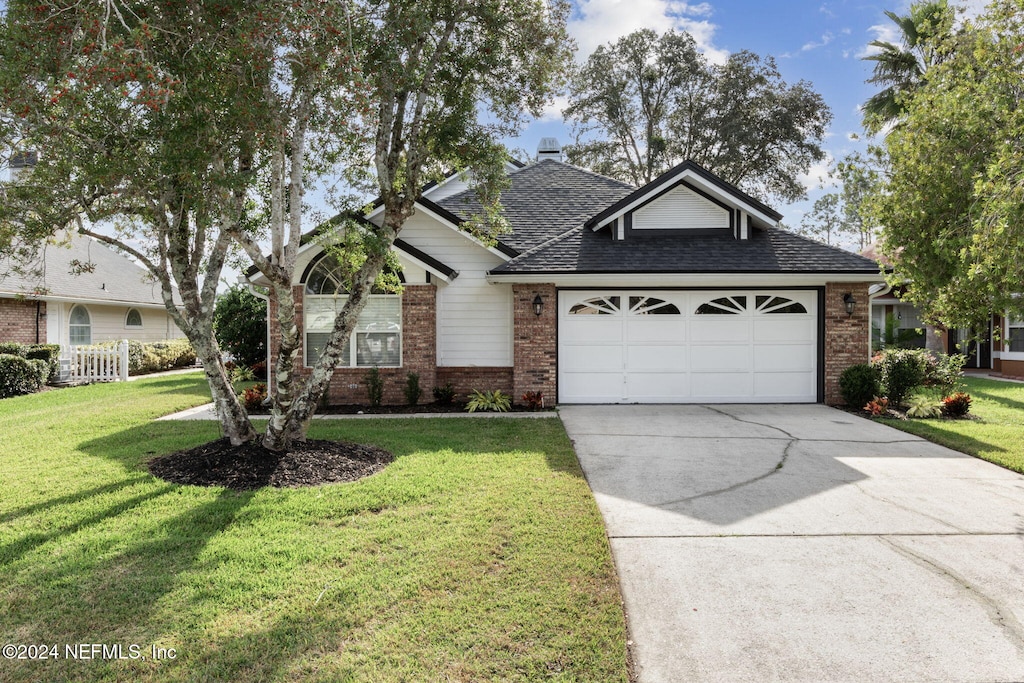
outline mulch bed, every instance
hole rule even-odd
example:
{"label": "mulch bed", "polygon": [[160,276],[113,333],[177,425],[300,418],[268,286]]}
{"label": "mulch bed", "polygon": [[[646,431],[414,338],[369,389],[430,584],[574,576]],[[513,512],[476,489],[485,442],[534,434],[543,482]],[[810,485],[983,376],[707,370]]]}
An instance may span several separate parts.
{"label": "mulch bed", "polygon": [[[435,413],[440,414],[467,413],[466,404],[454,402],[449,404],[435,403],[420,404],[411,406],[407,405],[383,405],[374,407],[358,404],[350,404],[332,405],[316,409],[318,414],[412,414]],[[537,412],[526,406],[514,404],[509,412]],[[554,408],[544,408],[548,412]]]}
{"label": "mulch bed", "polygon": [[278,453],[264,448],[259,442],[233,446],[224,438],[189,449],[154,458],[149,463],[149,471],[155,476],[172,483],[205,486],[221,486],[236,490],[251,490],[271,486],[281,488],[295,488],[342,482],[351,482],[378,472],[394,460],[393,454],[378,447],[354,443],[314,440],[294,444],[292,450],[286,453]]}

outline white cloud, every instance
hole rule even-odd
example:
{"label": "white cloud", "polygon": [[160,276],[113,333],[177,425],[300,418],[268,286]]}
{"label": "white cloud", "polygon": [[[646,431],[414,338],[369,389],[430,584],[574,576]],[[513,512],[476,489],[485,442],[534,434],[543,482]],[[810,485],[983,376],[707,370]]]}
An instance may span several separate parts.
{"label": "white cloud", "polygon": [[728,57],[728,51],[715,47],[712,40],[718,27],[707,19],[713,14],[713,7],[707,2],[693,3],[676,0],[578,0],[576,14],[569,22],[569,31],[578,44],[577,61],[583,61],[600,45],[612,42],[639,29],[648,28],[660,34],[670,28],[691,33],[700,51],[713,63],[723,63]]}
{"label": "white cloud", "polygon": [[830,31],[821,36],[820,42],[810,42],[806,43],[801,47],[801,51],[806,52],[828,45],[834,39],[834,35]]}
{"label": "white cloud", "polygon": [[[869,42],[876,41],[880,41],[899,45],[901,40],[901,34],[897,26],[893,23],[879,24],[871,26],[868,31],[874,35]],[[858,58],[862,59],[880,52],[879,48],[869,44],[865,44],[855,55]]]}
{"label": "white cloud", "polygon": [[544,110],[539,120],[543,122],[560,122],[564,119],[562,113],[569,105],[569,97],[563,94],[557,95],[553,98],[553,102],[548,105]]}
{"label": "white cloud", "polygon": [[830,168],[834,163],[835,160],[831,153],[826,153],[826,158],[819,162],[811,166],[807,173],[798,175],[797,181],[805,187],[809,191],[815,190],[821,188],[833,188],[838,187],[838,179],[834,177],[830,174]]}

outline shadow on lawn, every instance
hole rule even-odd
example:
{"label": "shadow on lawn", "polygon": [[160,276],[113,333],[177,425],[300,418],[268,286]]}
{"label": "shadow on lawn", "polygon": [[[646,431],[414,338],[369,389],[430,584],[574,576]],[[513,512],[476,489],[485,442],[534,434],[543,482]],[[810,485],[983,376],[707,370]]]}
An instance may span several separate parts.
{"label": "shadow on lawn", "polygon": [[1007,397],[990,393],[986,391],[980,391],[976,390],[969,392],[973,399],[984,399],[1000,405],[1009,409],[1021,410],[1024,411],[1024,402],[1015,400]]}

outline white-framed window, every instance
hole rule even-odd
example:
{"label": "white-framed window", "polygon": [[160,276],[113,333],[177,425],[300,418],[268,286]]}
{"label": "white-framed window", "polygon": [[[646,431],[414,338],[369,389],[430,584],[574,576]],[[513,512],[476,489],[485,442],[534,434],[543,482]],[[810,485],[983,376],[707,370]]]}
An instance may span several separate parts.
{"label": "white-framed window", "polygon": [[89,345],[92,343],[91,338],[91,318],[87,309],[81,305],[75,305],[71,311],[69,319],[69,341],[71,345]]}
{"label": "white-framed window", "polygon": [[1019,319],[1009,318],[1007,328],[1007,340],[1010,352],[1024,352],[1024,319]]}
{"label": "white-framed window", "polygon": [[143,321],[141,313],[138,309],[131,308],[126,312],[125,325],[126,328],[143,328]]}
{"label": "white-framed window", "polygon": [[[402,367],[402,321],[401,298],[398,294],[372,293],[357,321],[356,328],[345,343],[339,367]],[[306,367],[315,364],[328,340],[338,313],[342,311],[348,299],[340,269],[334,259],[325,256],[312,268],[306,277],[303,315],[304,321],[304,358]]]}

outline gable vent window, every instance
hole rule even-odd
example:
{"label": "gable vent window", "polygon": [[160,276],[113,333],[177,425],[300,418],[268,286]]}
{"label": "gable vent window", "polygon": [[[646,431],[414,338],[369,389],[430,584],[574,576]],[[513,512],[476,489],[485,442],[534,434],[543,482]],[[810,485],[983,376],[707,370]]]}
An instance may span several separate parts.
{"label": "gable vent window", "polygon": [[736,296],[734,297],[722,297],[702,304],[696,309],[695,313],[701,315],[733,315],[742,313],[746,310],[747,302],[747,296]]}
{"label": "gable vent window", "polygon": [[142,317],[140,311],[136,309],[129,309],[127,312],[125,322],[125,327],[132,328],[139,328],[143,327]]}
{"label": "gable vent window", "polygon": [[629,305],[630,313],[634,315],[680,315],[681,313],[677,306],[666,301],[654,297],[638,296],[631,296],[629,299]]}
{"label": "gable vent window", "polygon": [[613,315],[618,313],[620,309],[620,296],[609,296],[607,297],[595,297],[573,305],[569,310],[569,315]]}
{"label": "gable vent window", "polygon": [[759,313],[772,314],[807,314],[806,307],[802,304],[783,297],[769,296],[756,296],[756,309]]}

